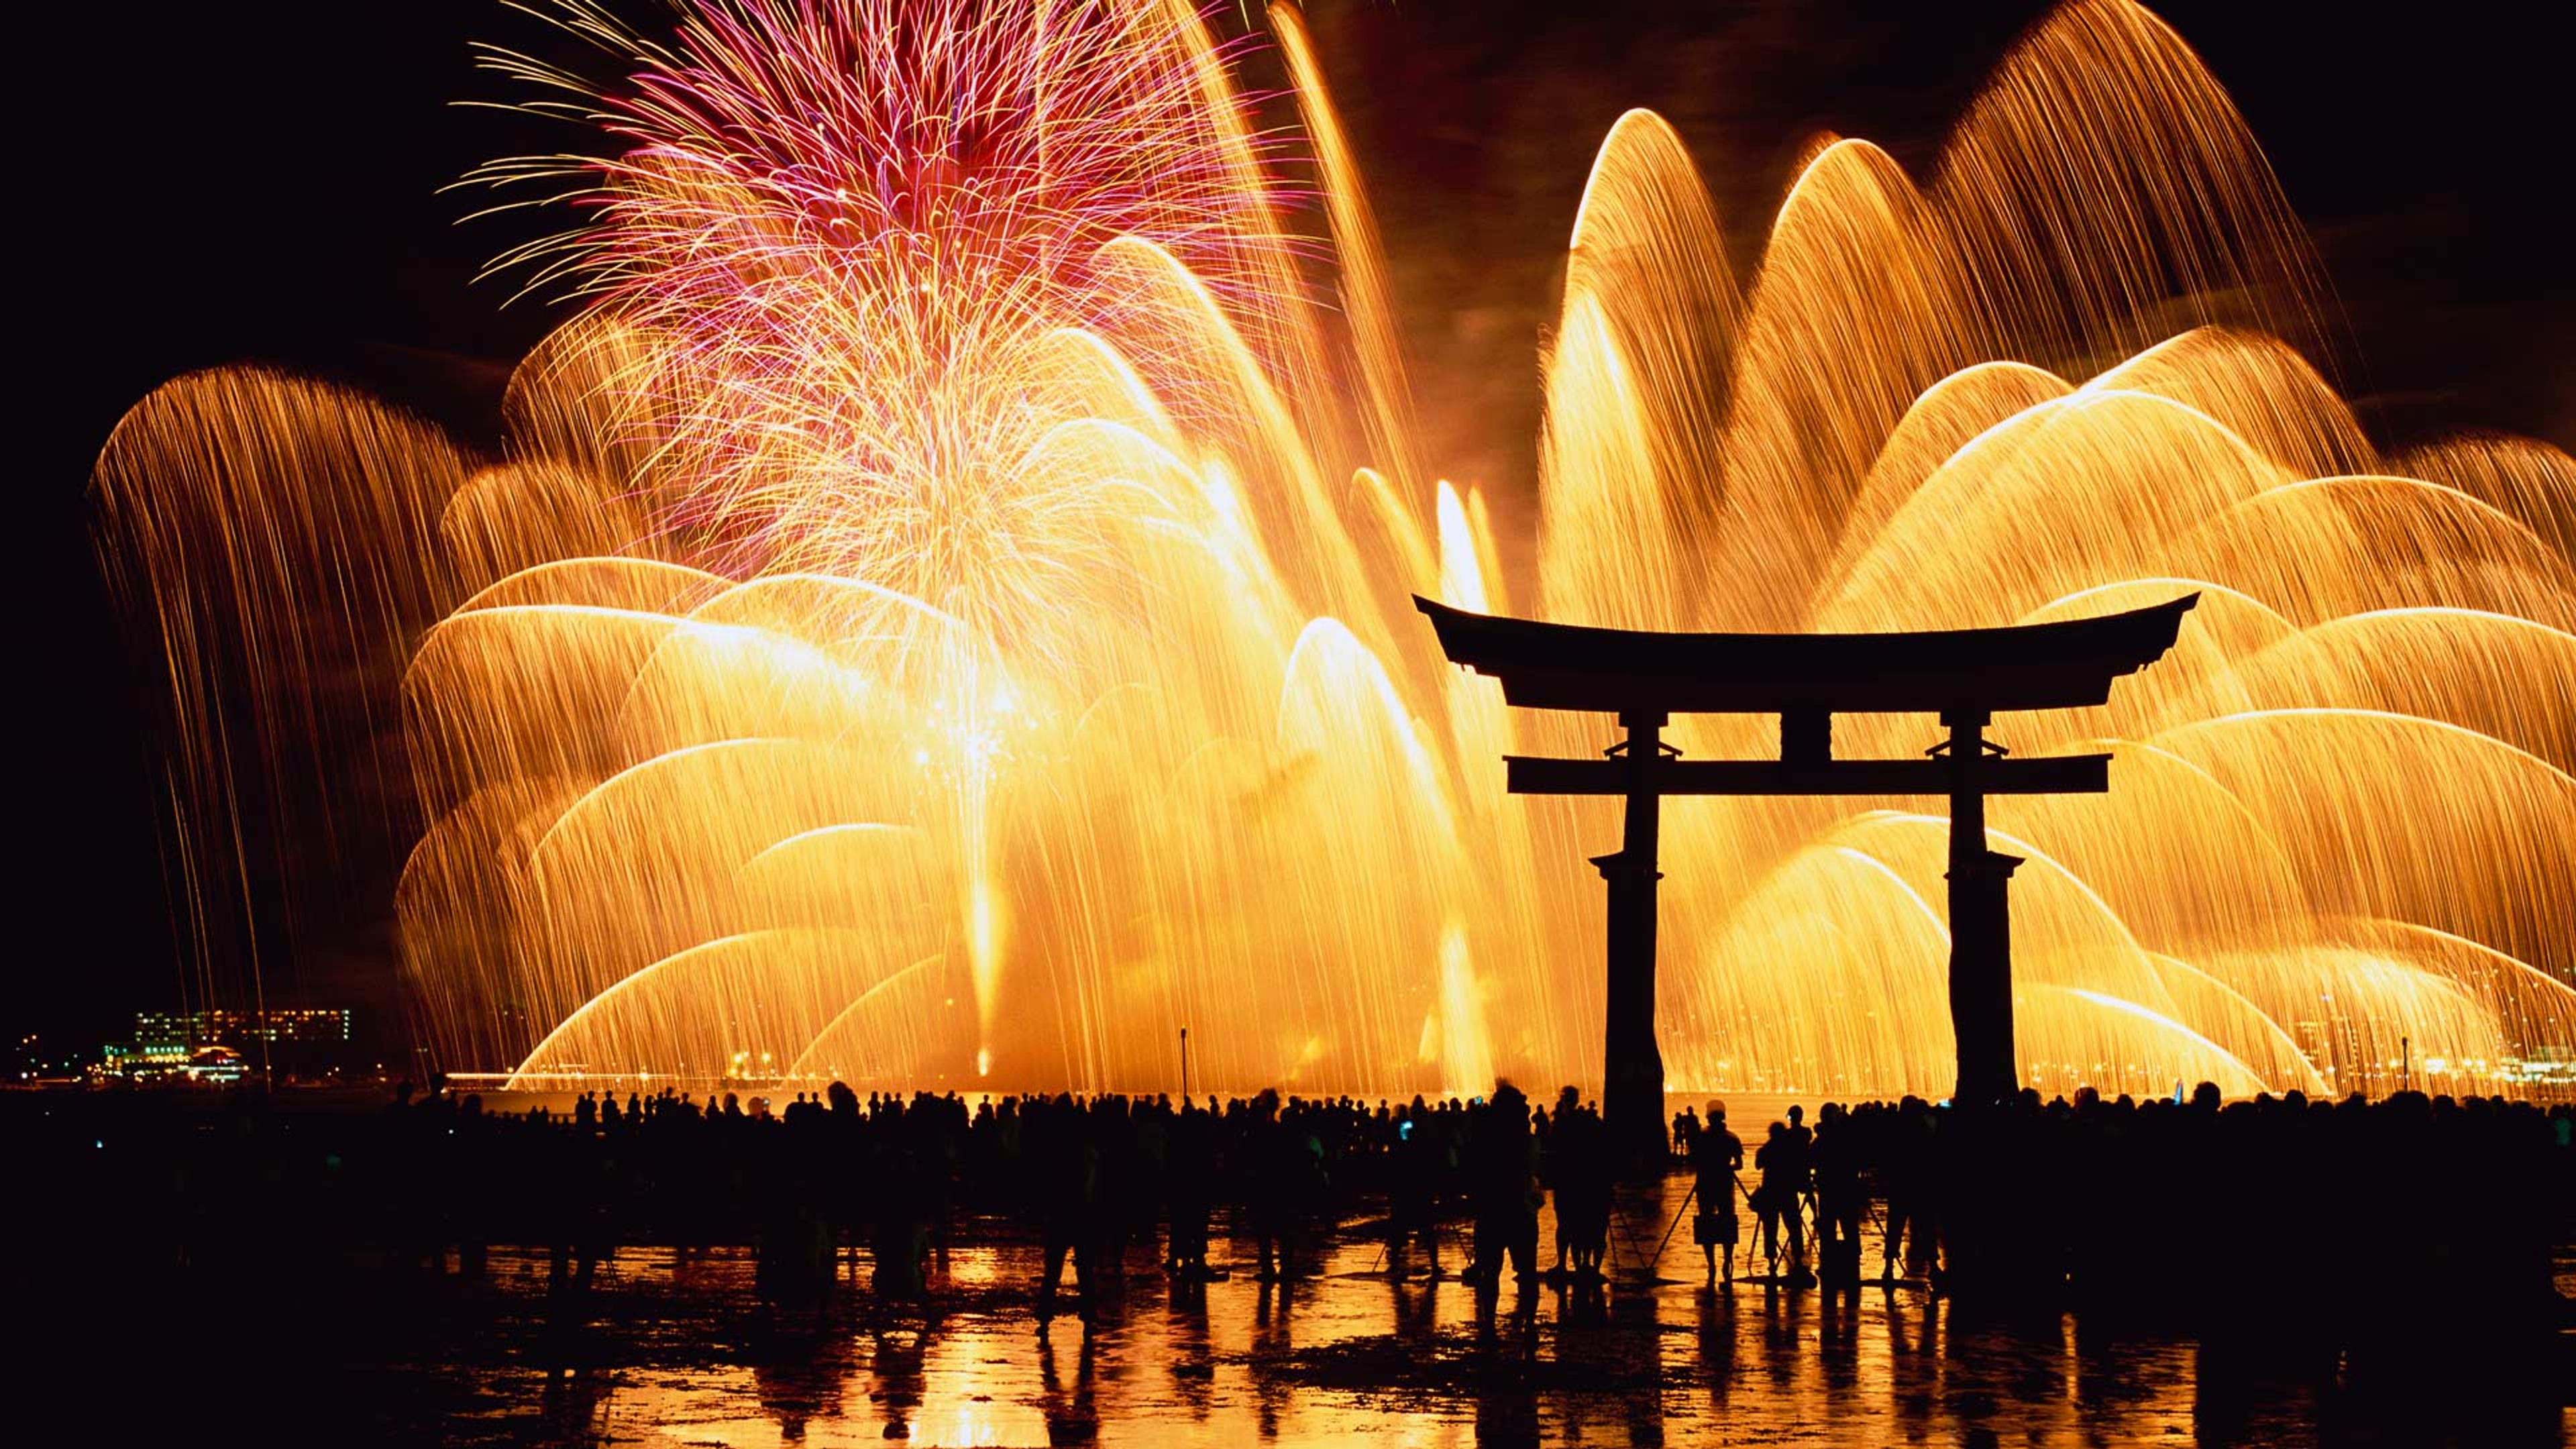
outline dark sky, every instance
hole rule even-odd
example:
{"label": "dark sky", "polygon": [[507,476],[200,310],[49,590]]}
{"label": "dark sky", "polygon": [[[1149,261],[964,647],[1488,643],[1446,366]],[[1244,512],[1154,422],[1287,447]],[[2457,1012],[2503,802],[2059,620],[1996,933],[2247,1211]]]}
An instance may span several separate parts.
{"label": "dark sky", "polygon": [[[88,539],[86,471],[117,416],[153,384],[191,367],[259,357],[354,380],[485,442],[505,369],[549,325],[549,314],[472,275],[522,230],[455,223],[476,199],[437,192],[480,158],[566,144],[560,132],[449,103],[503,93],[469,64],[468,40],[532,36],[494,0],[290,3],[45,6],[47,33],[18,32],[9,96],[13,490],[30,528],[16,634],[35,656],[12,715],[24,731],[13,900],[26,931],[0,1024],[95,1033],[177,992],[131,657],[110,613]],[[1443,467],[1504,487],[1527,477],[1538,325],[1591,150],[1617,112],[1638,103],[1666,112],[1690,141],[1730,219],[1763,215],[1805,137],[1820,129],[1870,137],[1919,170],[1978,81],[2038,6],[1795,0],[1686,4],[1317,3],[1315,29],[1381,213]],[[2576,447],[2576,267],[2569,264],[2576,137],[2576,5],[2415,6],[2283,0],[2177,0],[2158,5],[2236,97],[2319,244],[2355,340],[2339,371],[2383,440],[2461,426],[2502,427]]]}

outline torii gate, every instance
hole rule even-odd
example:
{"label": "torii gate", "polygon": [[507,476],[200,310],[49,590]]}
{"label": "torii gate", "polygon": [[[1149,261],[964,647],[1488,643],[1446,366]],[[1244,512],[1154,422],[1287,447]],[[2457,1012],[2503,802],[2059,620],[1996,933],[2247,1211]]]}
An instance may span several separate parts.
{"label": "torii gate", "polygon": [[[1625,1154],[1663,1140],[1663,1069],[1655,1033],[1658,804],[1664,795],[1948,795],[1951,811],[1948,899],[1952,938],[1949,990],[1959,1066],[1954,1101],[1963,1106],[1994,1102],[2016,1092],[2007,885],[2019,858],[1984,849],[1987,795],[2108,791],[2107,754],[2017,759],[1983,735],[1994,713],[2104,704],[2114,680],[2159,659],[2172,645],[2198,594],[2112,616],[2004,628],[1881,634],[1662,633],[1566,625],[1465,612],[1416,596],[1450,661],[1500,679],[1509,705],[1616,715],[1626,738],[1598,760],[1506,757],[1509,792],[1625,797],[1622,848],[1593,860],[1608,886],[1603,1116]],[[1659,735],[1674,712],[1779,714],[1782,752],[1777,760],[1684,760]],[[1830,751],[1833,714],[1935,713],[1950,737],[1918,759],[1835,759]]]}

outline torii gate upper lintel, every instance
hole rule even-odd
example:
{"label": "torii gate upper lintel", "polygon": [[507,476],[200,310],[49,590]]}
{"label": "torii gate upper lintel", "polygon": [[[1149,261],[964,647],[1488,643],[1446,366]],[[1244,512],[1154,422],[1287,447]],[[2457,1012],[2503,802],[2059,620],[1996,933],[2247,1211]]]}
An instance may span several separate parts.
{"label": "torii gate upper lintel", "polygon": [[[2127,613],[2004,628],[1869,634],[1715,634],[1608,629],[1471,613],[1416,597],[1450,661],[1499,679],[1509,705],[1614,714],[1625,737],[1598,759],[1506,757],[1510,793],[1621,796],[1627,801],[1620,850],[1594,859],[1607,887],[1604,1117],[1630,1153],[1662,1140],[1663,1069],[1655,1034],[1655,942],[1660,799],[1667,795],[1946,795],[1950,801],[1951,1008],[1958,1053],[1957,1103],[1994,1102],[2015,1092],[2007,888],[2017,858],[1985,849],[1985,797],[1996,794],[2107,792],[2108,754],[2015,758],[1984,737],[1994,713],[2104,704],[2114,681],[2162,657],[2198,594]],[[1779,714],[1779,759],[1686,760],[1659,735],[1673,713]],[[1830,748],[1834,713],[1934,713],[1949,736],[1918,759],[1835,759]]]}

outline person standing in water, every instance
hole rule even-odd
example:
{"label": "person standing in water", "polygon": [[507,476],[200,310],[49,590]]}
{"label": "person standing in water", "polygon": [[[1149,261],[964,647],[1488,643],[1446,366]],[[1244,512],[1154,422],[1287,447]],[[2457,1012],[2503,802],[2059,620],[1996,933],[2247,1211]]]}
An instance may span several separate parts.
{"label": "person standing in water", "polygon": [[1734,1249],[1739,1236],[1735,1204],[1738,1176],[1744,1161],[1741,1141],[1726,1128],[1726,1107],[1722,1100],[1711,1100],[1706,1120],[1690,1138],[1690,1159],[1695,1172],[1699,1209],[1694,1221],[1694,1236],[1706,1259],[1709,1283],[1732,1282]]}
{"label": "person standing in water", "polygon": [[1491,1102],[1479,1110],[1470,1126],[1466,1168],[1474,1216],[1475,1256],[1468,1278],[1478,1289],[1480,1302],[1489,1302],[1497,1287],[1505,1259],[1509,1257],[1525,1304],[1534,1304],[1537,1214],[1540,1198],[1536,1180],[1537,1152],[1531,1129],[1529,1104],[1522,1091],[1507,1081],[1499,1084]]}
{"label": "person standing in water", "polygon": [[1790,1268],[1784,1279],[1794,1286],[1809,1286],[1813,1280],[1805,1261],[1805,1216],[1808,1181],[1804,1145],[1790,1124],[1772,1123],[1765,1142],[1755,1153],[1755,1165],[1762,1178],[1754,1196],[1759,1213],[1764,1255],[1774,1279],[1781,1279],[1781,1230],[1785,1224],[1788,1236],[1787,1259]]}

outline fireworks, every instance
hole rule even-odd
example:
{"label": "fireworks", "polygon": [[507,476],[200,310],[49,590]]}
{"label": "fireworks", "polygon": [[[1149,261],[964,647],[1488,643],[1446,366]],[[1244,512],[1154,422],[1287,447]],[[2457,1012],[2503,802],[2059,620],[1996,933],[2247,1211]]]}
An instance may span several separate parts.
{"label": "fireworks", "polygon": [[[512,260],[589,303],[513,382],[510,451],[485,463],[364,400],[256,371],[183,378],[137,406],[100,460],[106,550],[170,659],[175,837],[204,960],[220,957],[268,857],[245,822],[389,820],[412,844],[396,904],[406,967],[449,1061],[572,1070],[1135,1088],[1173,1081],[1182,1025],[1211,1084],[1476,1088],[1496,1068],[1585,1080],[1598,1036],[1597,891],[1580,862],[1616,833],[1595,805],[1503,798],[1495,756],[1597,748],[1600,722],[1506,719],[1487,682],[1442,669],[1405,596],[1649,627],[1887,629],[2023,623],[2205,592],[2182,649],[2106,708],[2017,722],[2017,749],[2109,742],[2113,794],[1997,803],[1993,843],[2014,854],[2022,1061],[2051,1085],[2351,1087],[2396,1050],[2486,1063],[2575,1033],[2576,797],[2576,464],[2537,444],[2475,439],[2383,458],[2312,367],[2314,267],[2250,136],[2186,47],[2128,5],[2071,5],[2008,56],[1923,183],[1862,141],[1820,143],[1739,285],[1688,154],[1651,114],[1622,118],[1586,186],[1547,366],[1537,578],[1515,588],[1480,495],[1424,471],[1370,217],[1301,21],[1272,14],[1303,137],[1264,131],[1206,17],[1154,0],[706,0],[654,41],[573,0],[558,17],[624,61],[601,93],[521,56],[492,60],[615,138],[610,160],[505,162],[481,178],[575,203],[579,227]],[[1945,1080],[1943,821],[1896,802],[1729,801],[1673,810],[1667,829],[1664,1046],[1677,1083],[1896,1092]],[[1767,724],[1706,717],[1674,731],[1690,755],[1763,754]],[[1838,749],[1910,754],[1928,723],[1855,719]]]}
{"label": "fireworks", "polygon": [[[1195,15],[1179,6],[1056,0],[1021,7],[964,0],[863,0],[827,6],[728,0],[685,13],[671,41],[646,41],[584,0],[572,0],[563,23],[626,59],[631,74],[589,105],[590,119],[624,148],[548,198],[571,203],[584,224],[505,259],[596,298],[598,312],[649,340],[634,361],[646,375],[609,379],[648,409],[650,523],[692,561],[734,576],[806,571],[863,580],[954,613],[982,636],[1022,636],[1081,608],[1107,558],[1104,514],[1126,504],[1088,470],[1053,465],[1060,429],[1104,415],[1096,395],[1139,384],[1161,405],[1187,407],[1189,385],[1152,346],[1150,283],[1105,248],[1134,240],[1247,314],[1293,303],[1291,258],[1249,119]],[[563,176],[565,161],[500,162],[480,176],[508,192]],[[494,52],[495,67],[560,90],[579,83],[521,58]],[[1108,357],[1061,333],[1125,343]]]}

